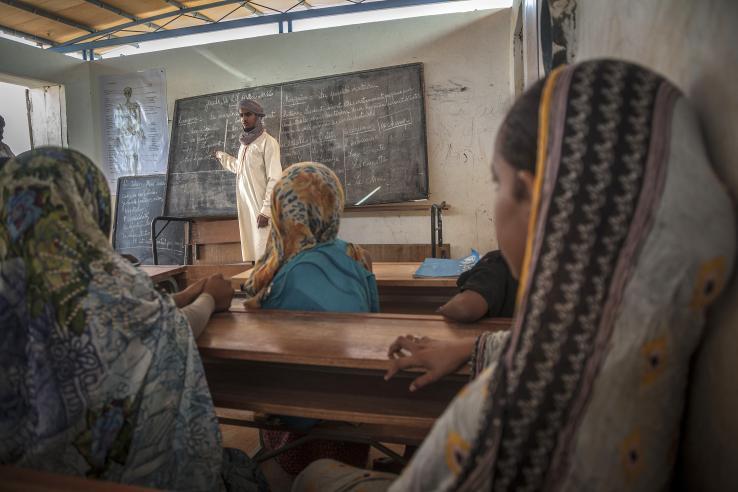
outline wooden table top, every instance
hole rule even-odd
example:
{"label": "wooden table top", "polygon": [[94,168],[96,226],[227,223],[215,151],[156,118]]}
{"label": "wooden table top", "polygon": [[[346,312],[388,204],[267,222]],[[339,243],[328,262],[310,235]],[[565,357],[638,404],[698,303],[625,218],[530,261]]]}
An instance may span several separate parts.
{"label": "wooden table top", "polygon": [[[377,282],[378,287],[456,287],[456,283],[457,277],[415,278],[413,276],[415,272],[421,264],[420,262],[373,262],[373,269]],[[251,270],[248,270],[232,277],[232,281],[237,288],[242,283],[248,279],[251,274]]]}
{"label": "wooden table top", "polygon": [[422,263],[419,262],[375,262],[372,266],[378,285],[386,286],[405,287],[456,287],[457,277],[414,278],[413,276]]}
{"label": "wooden table top", "polygon": [[203,356],[221,359],[282,363],[341,368],[385,370],[388,366],[387,349],[398,336],[409,334],[420,335],[442,340],[450,340],[476,336],[485,331],[493,331],[509,328],[510,319],[489,319],[473,324],[462,324],[448,321],[439,315],[413,315],[366,313],[326,313],[264,310],[251,312],[231,312],[214,315],[198,340],[198,345]]}
{"label": "wooden table top", "polygon": [[137,492],[154,491],[154,489],[116,483],[107,481],[90,479],[76,476],[69,476],[7,465],[0,465],[0,490],[4,491],[33,492],[51,491],[62,492],[74,492],[82,490],[89,491],[122,492]]}
{"label": "wooden table top", "polygon": [[158,282],[166,278],[185,272],[187,267],[186,265],[143,265],[138,267],[149,275],[154,283]]}

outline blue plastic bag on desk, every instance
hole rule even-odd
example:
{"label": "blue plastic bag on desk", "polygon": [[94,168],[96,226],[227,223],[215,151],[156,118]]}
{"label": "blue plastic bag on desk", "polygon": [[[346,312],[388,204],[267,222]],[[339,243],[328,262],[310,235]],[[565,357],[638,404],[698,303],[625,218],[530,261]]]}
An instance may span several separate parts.
{"label": "blue plastic bag on desk", "polygon": [[419,268],[414,274],[415,278],[452,277],[457,277],[462,273],[470,269],[478,262],[480,258],[479,254],[476,250],[472,249],[470,255],[461,259],[450,259],[426,258]]}

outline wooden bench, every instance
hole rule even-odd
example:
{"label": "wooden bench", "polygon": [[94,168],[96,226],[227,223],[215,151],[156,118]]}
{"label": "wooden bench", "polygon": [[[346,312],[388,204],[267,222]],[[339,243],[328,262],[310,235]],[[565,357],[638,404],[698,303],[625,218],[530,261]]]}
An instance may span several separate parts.
{"label": "wooden bench", "polygon": [[[422,316],[352,313],[312,313],[281,311],[233,312],[215,315],[198,341],[213,399],[220,412],[221,418],[225,418],[224,410],[303,417],[339,422],[358,424],[351,427],[350,438],[418,445],[454,396],[468,380],[468,368],[464,367],[457,373],[414,393],[407,388],[418,372],[402,372],[389,381],[384,381],[383,376],[389,365],[387,350],[397,336],[413,333],[443,340],[477,336],[480,332],[507,329],[511,320],[487,320],[470,326],[449,322],[438,316]],[[243,425],[261,426],[254,419],[245,418]]]}
{"label": "wooden bench", "polygon": [[74,492],[81,491],[104,492],[142,492],[156,490],[153,489],[99,480],[89,479],[82,477],[63,475],[7,465],[0,465],[0,490],[7,492]]}

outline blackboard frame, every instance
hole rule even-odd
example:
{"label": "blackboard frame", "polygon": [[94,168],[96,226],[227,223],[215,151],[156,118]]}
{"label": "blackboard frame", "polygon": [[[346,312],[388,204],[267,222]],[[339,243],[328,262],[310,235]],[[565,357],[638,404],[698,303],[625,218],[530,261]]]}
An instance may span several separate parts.
{"label": "blackboard frame", "polygon": [[[178,120],[181,103],[207,96],[219,96],[236,92],[254,90],[263,87],[277,86],[282,87],[294,84],[318,81],[332,78],[407,68],[417,68],[419,72],[419,87],[422,98],[421,111],[422,142],[421,143],[425,165],[424,185],[425,189],[425,195],[410,201],[381,201],[355,206],[357,205],[344,204],[344,208],[350,208],[355,212],[363,209],[370,210],[372,206],[377,205],[411,203],[415,201],[426,200],[430,199],[430,188],[428,150],[428,143],[426,117],[425,79],[423,62],[410,63],[369,69],[295,80],[229,90],[205,94],[201,94],[175,100],[175,106],[172,119],[169,154],[167,164],[167,178],[164,197],[164,214],[170,216],[178,216],[180,215],[170,213],[169,208],[170,181],[171,164],[175,151],[174,145],[175,139],[175,124]],[[224,215],[180,216],[182,218],[213,220],[228,220],[237,218],[237,214]]]}
{"label": "blackboard frame", "polygon": [[[111,241],[113,249],[118,252],[116,248],[116,242],[118,226],[118,216],[120,204],[121,184],[124,180],[150,179],[156,177],[164,177],[165,184],[164,187],[164,208],[166,208],[166,195],[168,187],[168,174],[158,173],[156,174],[121,176],[116,181],[116,195],[115,207],[112,219],[112,234]],[[183,265],[188,264],[189,257],[188,252],[188,244],[189,228],[183,232]]]}

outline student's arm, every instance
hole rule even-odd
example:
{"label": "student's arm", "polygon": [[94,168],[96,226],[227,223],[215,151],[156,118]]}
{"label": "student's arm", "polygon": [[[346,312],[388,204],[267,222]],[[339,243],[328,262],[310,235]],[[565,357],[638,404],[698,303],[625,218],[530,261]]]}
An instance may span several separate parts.
{"label": "student's arm", "polygon": [[178,308],[182,308],[192,303],[201,293],[205,284],[207,279],[203,278],[179,292],[172,295],[173,300]]}
{"label": "student's arm", "polygon": [[447,375],[454,373],[465,363],[472,361],[472,377],[476,377],[485,368],[499,359],[510,335],[509,329],[504,331],[486,332],[477,337],[470,337],[465,339],[449,341],[441,341],[424,337],[420,338],[410,335],[398,337],[389,349],[388,356],[391,360],[389,368],[385,376],[385,381],[391,378],[402,369],[416,368],[425,369],[425,373],[414,380],[409,387],[410,391],[415,391]]}
{"label": "student's arm", "polygon": [[[234,292],[229,282],[225,280],[221,274],[216,274],[190,287],[200,284],[199,291],[195,289],[182,291],[179,296],[173,296],[177,305],[182,311],[188,319],[195,338],[199,337],[213,312],[228,310],[232,300]],[[188,301],[186,304],[180,305],[180,303]]]}
{"label": "student's arm", "polygon": [[459,322],[470,323],[478,320],[484,317],[489,310],[488,303],[482,295],[473,290],[465,290],[455,296],[445,304],[438,309],[439,313],[448,318]]}
{"label": "student's arm", "polygon": [[461,292],[439,309],[440,313],[449,318],[463,322],[472,322],[486,316],[493,317],[508,317],[513,315],[510,299],[511,293],[517,285],[512,277],[503,257],[499,251],[494,251],[487,254],[470,270],[462,274],[458,279],[457,284]]}
{"label": "student's arm", "polygon": [[264,198],[260,214],[267,217],[271,217],[271,198],[273,189],[276,183],[281,177],[282,172],[280,154],[280,150],[278,142],[273,138],[267,138],[265,143],[264,158],[265,168],[267,180]]}
{"label": "student's arm", "polygon": [[425,337],[420,338],[409,335],[398,337],[389,349],[388,356],[391,360],[390,367],[385,376],[385,380],[389,380],[400,370],[412,368],[419,368],[427,370],[424,374],[413,380],[409,387],[410,391],[415,391],[439,379],[456,371],[471,358],[477,340],[474,336],[462,340],[444,341],[435,340]]}
{"label": "student's arm", "polygon": [[222,151],[216,151],[215,154],[216,159],[218,159],[223,168],[236,174],[238,170],[238,160],[234,157]]}
{"label": "student's arm", "polygon": [[215,300],[210,294],[204,293],[198,296],[194,301],[181,309],[183,313],[188,319],[194,338],[197,339],[204,330],[215,308]]}

